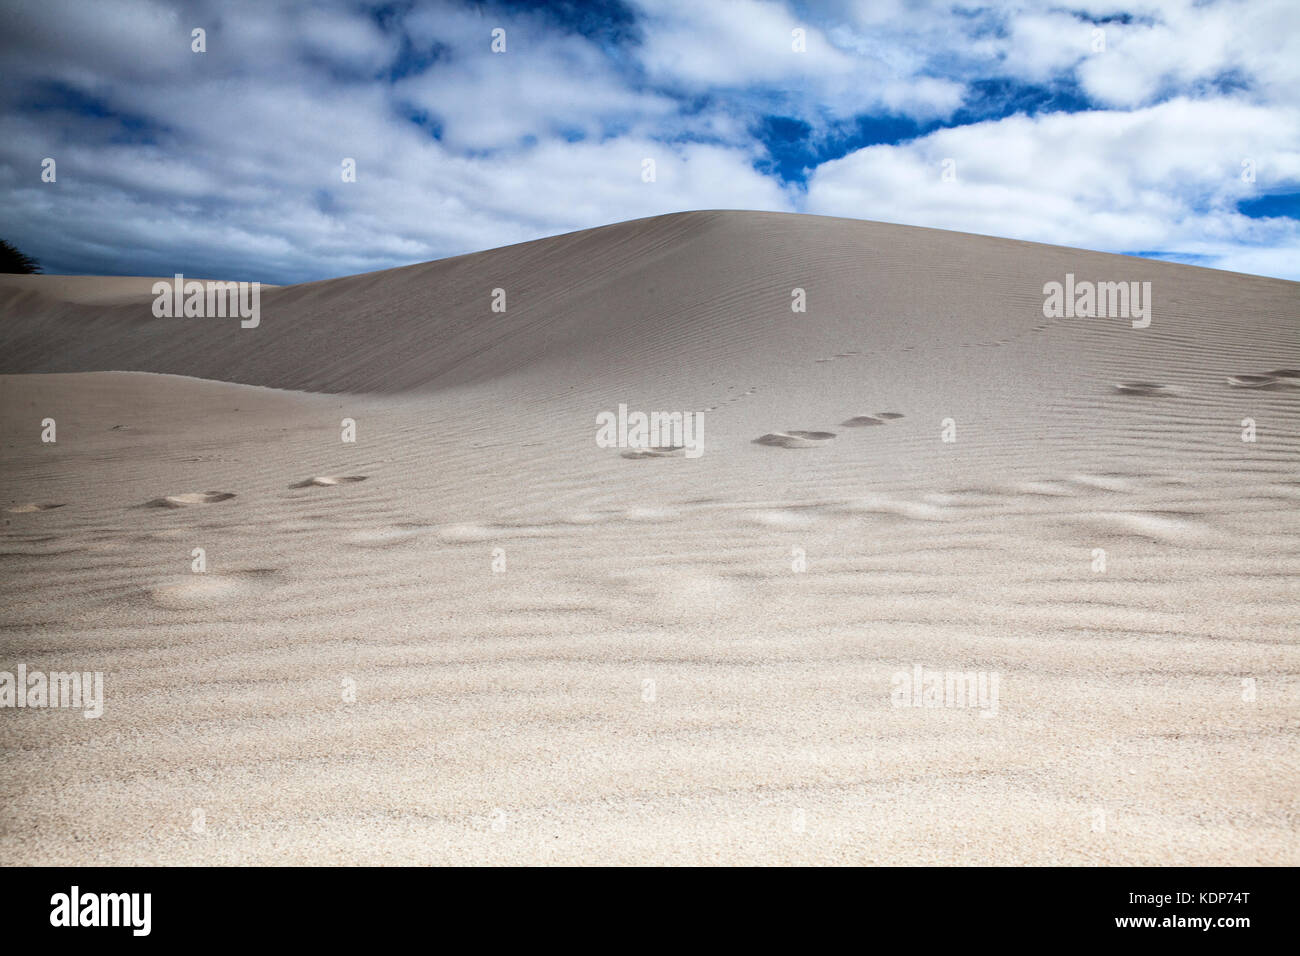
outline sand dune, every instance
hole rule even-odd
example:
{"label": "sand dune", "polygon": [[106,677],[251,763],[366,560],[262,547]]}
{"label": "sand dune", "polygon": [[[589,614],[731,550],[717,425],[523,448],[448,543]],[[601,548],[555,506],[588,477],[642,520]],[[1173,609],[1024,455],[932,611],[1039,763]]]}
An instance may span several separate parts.
{"label": "sand dune", "polygon": [[[105,288],[44,277],[0,285],[1,669],[103,671],[104,714],[0,708],[0,846],[12,863],[414,863],[419,862],[1297,864],[1300,517],[1300,299],[1297,284],[1130,258],[884,224],[770,214],[701,212],[633,222],[397,270],[265,291],[258,329],[221,319],[154,319],[147,288]],[[1153,323],[1138,330],[1125,318],[1044,319],[1042,286],[1067,274],[1153,283]],[[596,415],[619,407],[704,414],[704,453],[597,446]],[[997,710],[897,705],[897,685],[917,668],[998,676]],[[808,312],[791,312],[792,288],[805,289]],[[57,420],[58,442],[41,442],[44,419]],[[492,313],[493,289],[505,289],[507,312]]]}

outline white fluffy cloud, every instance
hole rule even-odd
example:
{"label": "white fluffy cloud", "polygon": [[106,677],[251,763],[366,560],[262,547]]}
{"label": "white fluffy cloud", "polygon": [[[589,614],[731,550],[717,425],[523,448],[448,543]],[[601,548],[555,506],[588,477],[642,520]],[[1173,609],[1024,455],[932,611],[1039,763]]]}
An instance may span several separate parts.
{"label": "white fluffy cloud", "polygon": [[[5,236],[55,269],[95,272],[171,272],[294,281],[399,265],[647,215],[693,208],[751,208],[858,216],[1118,251],[1148,250],[1263,274],[1300,276],[1296,219],[1248,219],[1236,203],[1264,194],[1300,192],[1298,11],[1292,0],[1032,3],[1001,0],[978,10],[954,0],[844,0],[809,7],[773,0],[710,4],[684,0],[634,0],[612,38],[589,8],[570,5],[548,13],[445,2],[393,5],[383,16],[352,3],[125,0],[92,4],[61,0],[10,2],[0,48],[9,82],[0,90],[0,199],[5,203]],[[828,159],[818,151],[859,117],[903,117],[948,126],[962,108],[977,108],[985,80],[1064,90],[1092,107],[1079,112],[978,116],[900,144],[870,146]],[[810,142],[784,144],[809,157],[806,183],[779,180],[759,128],[773,114],[806,123]],[[39,182],[41,159],[58,160],[58,183]],[[190,52],[190,30],[207,29],[208,53]],[[508,53],[491,53],[491,29],[506,28]],[[341,182],[343,158],[356,159],[358,182]],[[941,163],[955,160],[957,181],[941,181]],[[1258,181],[1242,182],[1241,160],[1253,163]],[[655,182],[641,178],[645,158],[656,161]],[[805,52],[793,49],[794,30],[804,30]]]}
{"label": "white fluffy cloud", "polygon": [[[1237,212],[1237,202],[1254,198],[1269,184],[1300,181],[1300,109],[1244,106],[1234,100],[1178,100],[1119,114],[1102,111],[1010,118],[937,131],[907,144],[867,148],[818,167],[809,180],[805,207],[808,212],[908,223],[1110,251],[1167,251],[1205,257],[1214,262],[1231,255],[1234,269],[1257,261],[1260,271],[1276,274],[1282,248],[1300,254],[1300,223],[1290,219],[1253,220]],[[1253,183],[1242,178],[1247,167],[1256,175]],[[1295,274],[1294,263],[1280,274]]]}

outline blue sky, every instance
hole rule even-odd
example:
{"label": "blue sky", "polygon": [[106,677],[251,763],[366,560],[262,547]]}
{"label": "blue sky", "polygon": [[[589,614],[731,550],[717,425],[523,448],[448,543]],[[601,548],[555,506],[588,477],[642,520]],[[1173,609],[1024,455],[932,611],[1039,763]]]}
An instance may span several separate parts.
{"label": "blue sky", "polygon": [[[932,0],[832,0],[822,3],[715,0],[610,3],[284,2],[8,0],[0,52],[5,64],[0,142],[0,234],[59,273],[210,276],[284,283],[331,277],[443,257],[637,217],[697,208],[764,209],[890,221],[1156,257],[1292,279],[1300,278],[1300,11],[1294,0],[1227,0],[973,4]],[[56,160],[57,181],[41,182],[43,159]],[[206,53],[191,51],[194,28],[206,30]],[[356,182],[343,182],[343,159],[356,162]],[[491,50],[497,29],[504,31],[505,52]],[[647,158],[656,164],[652,183],[642,176]]]}

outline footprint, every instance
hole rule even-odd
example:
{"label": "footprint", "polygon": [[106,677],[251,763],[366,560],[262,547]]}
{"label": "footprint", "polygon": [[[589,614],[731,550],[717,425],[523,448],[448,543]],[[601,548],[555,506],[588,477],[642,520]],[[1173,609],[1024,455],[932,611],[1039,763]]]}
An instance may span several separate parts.
{"label": "footprint", "polygon": [[317,476],[292,484],[290,488],[298,489],[310,487],[329,487],[341,484],[358,482],[366,480],[367,476],[361,475],[348,475],[344,476]]}
{"label": "footprint", "polygon": [[22,514],[40,512],[51,510],[64,507],[66,503],[28,503],[5,509],[9,513]]}
{"label": "footprint", "polygon": [[264,590],[272,585],[274,578],[281,572],[272,568],[254,568],[223,573],[212,572],[197,573],[145,589],[149,600],[157,606],[175,609],[199,608],[221,603]]}
{"label": "footprint", "polygon": [[189,493],[160,497],[145,503],[145,507],[176,508],[221,502],[236,497],[235,493],[209,491],[201,493]]}
{"label": "footprint", "polygon": [[754,443],[771,446],[789,448],[801,448],[822,446],[827,444],[836,437],[834,432],[791,430],[791,431],[766,434],[754,440]]}
{"label": "footprint", "polygon": [[1184,515],[1171,515],[1148,512],[1092,512],[1068,517],[1072,522],[1086,526],[1099,533],[1115,536],[1134,536],[1171,544],[1190,542],[1208,535],[1208,530],[1192,517]]}
{"label": "footprint", "polygon": [[752,512],[745,516],[748,521],[754,524],[773,528],[800,529],[812,526],[816,517],[805,512],[788,509],[769,509],[761,511]]}
{"label": "footprint", "polygon": [[473,524],[454,524],[443,526],[437,530],[437,537],[445,543],[454,544],[468,544],[489,541],[501,536],[499,532],[489,527]]}
{"label": "footprint", "polygon": [[565,525],[570,525],[585,526],[597,524],[605,520],[605,516],[597,513],[589,512],[577,512],[559,519],[559,523]]}
{"label": "footprint", "polygon": [[856,498],[845,502],[838,506],[836,510],[849,514],[881,514],[922,521],[943,521],[952,518],[951,512],[945,507],[931,502],[919,502],[893,498],[885,495],[873,494]]}
{"label": "footprint", "polygon": [[889,421],[899,419],[903,417],[902,413],[886,412],[881,412],[874,415],[859,415],[840,423],[846,427],[862,427],[886,424]]}
{"label": "footprint", "polygon": [[629,459],[660,458],[665,457],[682,457],[684,453],[684,446],[665,446],[657,448],[645,448],[633,449],[622,452],[622,457]]}
{"label": "footprint", "polygon": [[1240,388],[1265,388],[1278,383],[1278,377],[1271,375],[1237,375],[1228,377],[1227,382],[1231,387]]}
{"label": "footprint", "polygon": [[1127,492],[1136,490],[1132,479],[1123,475],[1109,474],[1092,474],[1082,473],[1071,476],[1068,481],[1073,485],[1091,490],[1110,492]]}
{"label": "footprint", "polygon": [[1124,383],[1116,383],[1114,387],[1117,391],[1123,394],[1150,396],[1162,396],[1175,394],[1176,391],[1173,386],[1162,384],[1143,382],[1128,382]]}

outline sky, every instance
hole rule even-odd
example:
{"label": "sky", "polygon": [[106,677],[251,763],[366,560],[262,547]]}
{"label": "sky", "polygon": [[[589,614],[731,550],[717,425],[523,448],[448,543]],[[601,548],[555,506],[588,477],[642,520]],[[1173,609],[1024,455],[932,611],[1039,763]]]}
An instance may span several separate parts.
{"label": "sky", "polygon": [[[54,273],[193,276],[290,284],[442,258],[634,218],[692,209],[757,209],[887,221],[1160,258],[1241,272],[1300,280],[1300,3],[1295,0],[1186,0],[969,3],[938,0],[626,0],[614,3],[300,2],[296,0],[0,0],[0,234]],[[355,162],[355,181],[344,181],[344,160]]]}

